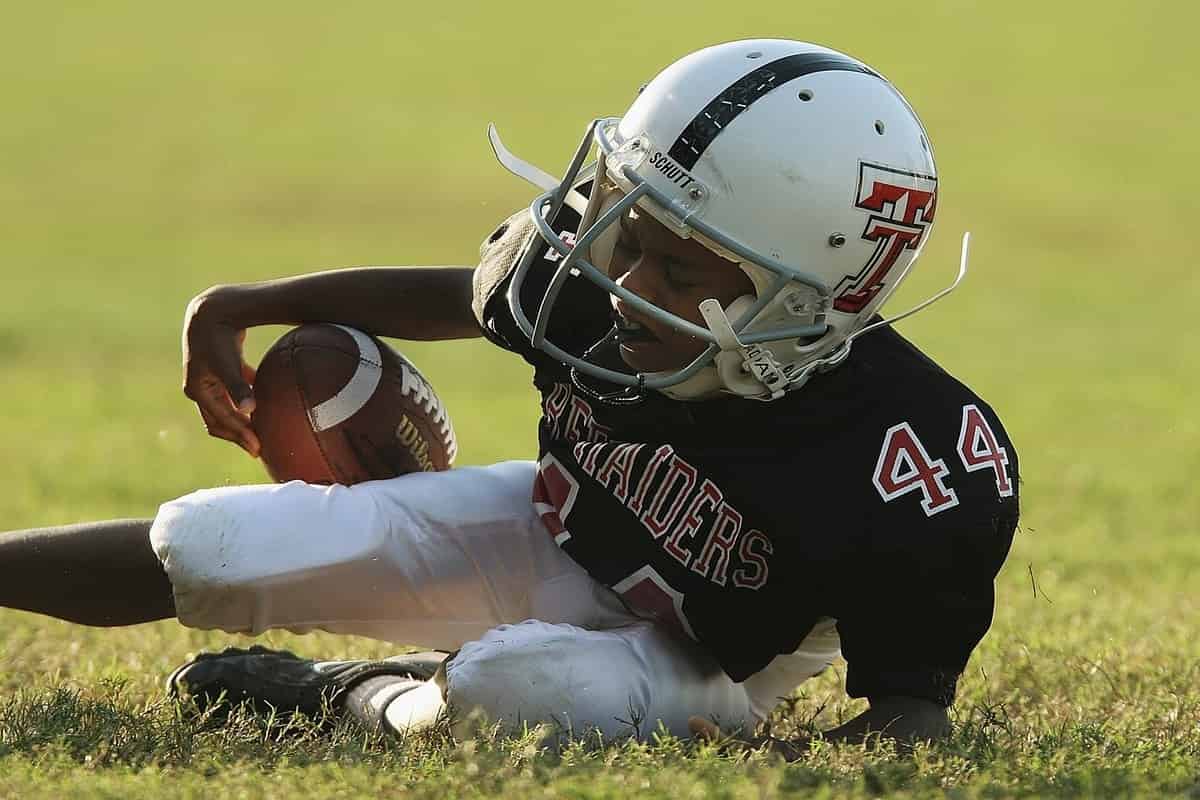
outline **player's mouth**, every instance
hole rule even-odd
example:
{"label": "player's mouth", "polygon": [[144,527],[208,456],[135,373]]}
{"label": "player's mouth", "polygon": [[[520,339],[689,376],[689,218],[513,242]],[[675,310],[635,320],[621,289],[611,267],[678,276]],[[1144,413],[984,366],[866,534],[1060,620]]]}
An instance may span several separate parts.
{"label": "player's mouth", "polygon": [[613,318],[614,323],[613,336],[622,346],[634,346],[641,343],[660,342],[659,338],[643,325],[637,322],[614,313]]}

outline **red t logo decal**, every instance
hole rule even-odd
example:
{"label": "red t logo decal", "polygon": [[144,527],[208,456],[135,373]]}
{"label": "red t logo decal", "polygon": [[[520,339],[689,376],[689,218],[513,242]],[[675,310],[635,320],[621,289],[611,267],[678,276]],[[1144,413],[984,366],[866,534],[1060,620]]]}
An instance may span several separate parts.
{"label": "red t logo decal", "polygon": [[923,240],[924,234],[933,221],[936,208],[936,177],[908,172],[860,161],[860,175],[855,207],[870,212],[861,238],[877,244],[868,262],[854,275],[846,275],[835,291],[834,310],[855,314],[862,310],[881,290],[889,272],[904,251],[917,249]]}

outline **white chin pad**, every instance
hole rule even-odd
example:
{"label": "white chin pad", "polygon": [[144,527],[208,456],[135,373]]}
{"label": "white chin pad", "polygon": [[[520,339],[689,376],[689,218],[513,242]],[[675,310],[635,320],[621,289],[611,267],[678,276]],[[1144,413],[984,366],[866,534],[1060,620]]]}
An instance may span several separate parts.
{"label": "white chin pad", "polygon": [[745,397],[754,397],[763,393],[765,387],[755,377],[744,368],[744,357],[740,351],[722,351],[716,355],[714,362],[721,385],[728,391],[734,394]]}

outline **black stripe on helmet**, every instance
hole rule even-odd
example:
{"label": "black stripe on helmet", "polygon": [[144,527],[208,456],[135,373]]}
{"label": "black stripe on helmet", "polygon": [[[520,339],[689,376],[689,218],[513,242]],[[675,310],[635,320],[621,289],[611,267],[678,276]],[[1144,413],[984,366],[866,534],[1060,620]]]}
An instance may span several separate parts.
{"label": "black stripe on helmet", "polygon": [[668,152],[669,156],[686,169],[691,169],[706,149],[727,125],[751,105],[773,89],[799,76],[821,71],[854,71],[881,78],[878,74],[860,62],[839,54],[823,53],[806,53],[787,56],[766,64],[750,72],[725,89],[699,112],[679,135]]}

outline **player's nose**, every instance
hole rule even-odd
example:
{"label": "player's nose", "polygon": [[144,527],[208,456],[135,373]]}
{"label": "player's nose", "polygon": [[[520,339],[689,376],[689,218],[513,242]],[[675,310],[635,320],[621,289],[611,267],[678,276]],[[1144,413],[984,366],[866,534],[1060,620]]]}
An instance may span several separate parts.
{"label": "player's nose", "polygon": [[[636,262],[622,275],[615,280],[618,285],[630,292],[651,303],[657,304],[657,290],[652,277],[652,269],[647,269],[644,256]],[[622,316],[628,319],[639,317],[638,313],[629,302],[612,294],[613,308]]]}

